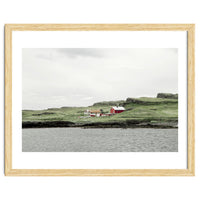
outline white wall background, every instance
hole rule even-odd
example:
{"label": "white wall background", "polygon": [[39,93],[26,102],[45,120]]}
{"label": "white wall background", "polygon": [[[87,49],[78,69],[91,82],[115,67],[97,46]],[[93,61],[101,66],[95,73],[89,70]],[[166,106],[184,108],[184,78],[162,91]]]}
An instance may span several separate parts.
{"label": "white wall background", "polygon": [[[1,101],[0,131],[0,199],[5,200],[17,199],[24,200],[32,200],[57,199],[61,200],[68,199],[72,200],[85,199],[89,200],[93,199],[97,200],[108,199],[152,199],[156,200],[185,199],[200,200],[200,194],[199,190],[200,182],[200,139],[199,135],[200,127],[199,119],[200,121],[200,107],[198,103],[200,100],[200,89],[197,87],[200,80],[200,70],[199,66],[200,62],[200,17],[199,12],[200,2],[197,0],[170,0],[166,1],[154,0],[126,0],[122,1],[112,0],[103,0],[99,1],[91,0],[72,0],[74,1],[62,0],[51,1],[49,0],[34,0],[29,1],[23,0],[0,0],[0,7],[0,74],[1,84],[0,91]],[[4,104],[3,105],[4,97],[4,23],[195,23],[196,25],[196,120],[196,177],[5,177],[3,169],[4,167]]]}

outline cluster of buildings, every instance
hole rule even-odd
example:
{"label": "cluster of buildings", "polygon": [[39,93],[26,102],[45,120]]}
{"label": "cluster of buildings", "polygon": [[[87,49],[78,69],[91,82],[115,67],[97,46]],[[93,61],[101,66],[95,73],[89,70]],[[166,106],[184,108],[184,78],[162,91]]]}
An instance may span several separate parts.
{"label": "cluster of buildings", "polygon": [[124,109],[126,108],[119,106],[115,106],[110,109],[110,113],[106,113],[106,114],[102,112],[104,111],[100,110],[86,110],[84,111],[84,115],[92,117],[97,117],[110,116],[115,114],[120,113],[126,110]]}

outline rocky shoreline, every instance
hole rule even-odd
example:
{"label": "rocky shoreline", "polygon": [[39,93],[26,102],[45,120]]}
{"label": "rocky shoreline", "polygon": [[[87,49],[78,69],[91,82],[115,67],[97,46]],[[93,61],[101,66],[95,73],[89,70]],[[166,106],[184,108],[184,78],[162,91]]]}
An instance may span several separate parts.
{"label": "rocky shoreline", "polygon": [[50,121],[40,122],[34,121],[36,122],[32,122],[26,121],[28,122],[22,122],[22,128],[48,128],[71,127],[90,128],[156,128],[165,129],[174,128],[178,128],[178,120],[171,120],[162,122],[152,122],[148,120],[126,120],[128,121],[118,122],[101,122],[81,123],[75,123],[68,121]]}

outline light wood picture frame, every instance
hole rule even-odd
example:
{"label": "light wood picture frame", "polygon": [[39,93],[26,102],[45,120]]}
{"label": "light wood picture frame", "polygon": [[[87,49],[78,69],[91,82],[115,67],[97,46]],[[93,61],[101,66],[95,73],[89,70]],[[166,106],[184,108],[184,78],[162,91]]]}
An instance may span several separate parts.
{"label": "light wood picture frame", "polygon": [[[6,24],[5,27],[5,175],[8,176],[194,176],[195,174],[195,25],[193,24]],[[12,97],[12,35],[13,31],[187,31],[187,49],[188,53],[187,58],[188,69],[187,76],[187,100],[188,102],[187,109],[187,169],[14,169],[12,165],[13,158],[12,147]]]}

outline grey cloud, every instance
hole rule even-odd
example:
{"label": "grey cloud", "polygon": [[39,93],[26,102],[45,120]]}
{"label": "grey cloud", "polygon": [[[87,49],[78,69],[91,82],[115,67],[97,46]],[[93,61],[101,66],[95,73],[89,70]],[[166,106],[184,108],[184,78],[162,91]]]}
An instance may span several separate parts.
{"label": "grey cloud", "polygon": [[23,109],[42,109],[50,107],[75,106],[87,106],[100,101],[125,99],[128,97],[151,96],[155,96],[157,92],[170,92],[177,93],[178,89],[178,53],[177,49],[149,49],[141,48],[137,49],[123,48],[104,48],[94,49],[90,48],[84,49],[73,49],[31,48],[27,48],[22,50],[22,73]]}
{"label": "grey cloud", "polygon": [[50,61],[55,62],[60,59],[71,58],[71,59],[80,58],[101,58],[105,56],[104,52],[98,49],[91,48],[55,48],[53,49],[38,49],[39,52],[37,53],[36,58],[43,59]]}
{"label": "grey cloud", "polygon": [[58,53],[59,52],[65,55],[66,56],[73,57],[71,58],[82,57],[96,57],[94,58],[98,57],[100,58],[104,56],[105,56],[103,52],[98,49],[93,48],[89,49],[91,48],[64,48],[62,49],[58,49]]}

